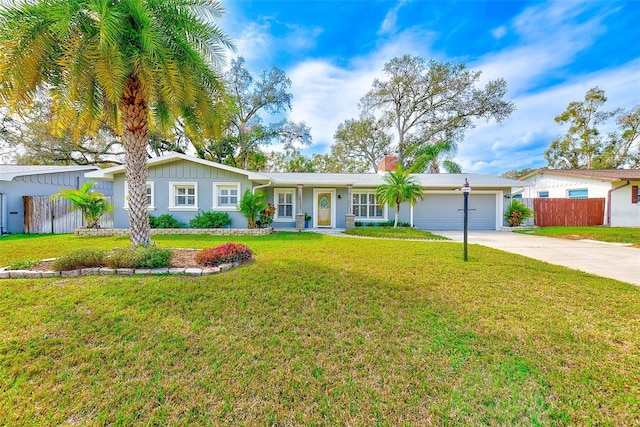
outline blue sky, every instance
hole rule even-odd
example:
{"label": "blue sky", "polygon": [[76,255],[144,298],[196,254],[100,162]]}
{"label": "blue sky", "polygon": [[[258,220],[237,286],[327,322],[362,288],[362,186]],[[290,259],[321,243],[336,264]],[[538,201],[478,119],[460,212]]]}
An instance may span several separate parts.
{"label": "blue sky", "polygon": [[564,110],[569,102],[581,100],[589,87],[600,86],[609,98],[605,108],[631,108],[640,102],[640,1],[426,1],[420,0],[380,1],[280,1],[222,0],[227,14],[220,24],[236,42],[238,51],[254,74],[275,65],[283,69],[292,81],[293,107],[287,118],[296,121],[305,121],[311,128],[314,146],[304,150],[306,154],[328,152],[338,123],[358,116],[357,102],[368,91],[375,77],[382,77],[381,69],[387,60],[407,53],[441,61],[464,62],[471,68],[483,71],[482,80],[505,77],[509,88],[508,99],[514,101],[517,109],[509,119],[499,125],[482,121],[466,134],[455,158],[465,172],[499,174],[510,169],[545,166],[543,154],[553,138],[567,130],[552,119]]}

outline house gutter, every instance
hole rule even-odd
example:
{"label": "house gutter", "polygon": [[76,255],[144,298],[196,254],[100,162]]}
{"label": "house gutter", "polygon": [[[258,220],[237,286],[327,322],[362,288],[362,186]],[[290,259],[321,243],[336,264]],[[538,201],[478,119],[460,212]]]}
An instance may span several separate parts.
{"label": "house gutter", "polygon": [[0,236],[5,235],[3,234],[8,234],[6,231],[6,194],[4,193],[0,193]]}
{"label": "house gutter", "polygon": [[611,196],[612,192],[613,192],[630,185],[630,180],[627,180],[626,184],[625,184],[621,186],[610,189],[607,193],[607,204],[606,221],[606,225],[609,226],[611,225]]}
{"label": "house gutter", "polygon": [[268,181],[266,184],[256,186],[252,188],[252,193],[255,194],[255,191],[258,189],[267,187],[271,185],[273,181],[269,180]]}

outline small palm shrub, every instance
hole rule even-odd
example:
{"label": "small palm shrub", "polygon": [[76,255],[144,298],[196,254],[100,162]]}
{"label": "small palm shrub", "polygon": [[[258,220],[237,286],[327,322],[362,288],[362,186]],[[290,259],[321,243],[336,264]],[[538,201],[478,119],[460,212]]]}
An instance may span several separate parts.
{"label": "small palm shrub", "polygon": [[172,251],[169,249],[163,249],[150,245],[147,246],[133,246],[125,248],[120,248],[113,250],[111,254],[107,257],[105,261],[108,266],[112,268],[161,268],[171,266]]}
{"label": "small palm shrub", "polygon": [[245,244],[231,243],[227,243],[216,247],[204,249],[195,254],[195,259],[198,264],[210,266],[217,266],[221,264],[236,262],[242,262],[251,259],[253,252]]}
{"label": "small palm shrub", "polygon": [[87,228],[99,228],[99,221],[103,214],[113,210],[113,206],[109,205],[102,193],[91,191],[96,182],[85,182],[80,189],[69,189],[63,190],[51,196],[52,199],[61,198],[68,200],[71,204],[71,209],[81,211]]}
{"label": "small palm shrub", "polygon": [[149,220],[150,228],[155,229],[181,228],[186,225],[185,224],[177,220],[170,214],[163,214],[157,217],[149,214]]}
{"label": "small palm shrub", "polygon": [[90,248],[82,248],[63,255],[54,261],[52,268],[56,271],[65,271],[84,268],[102,267],[105,263],[106,252],[102,250]]}
{"label": "small palm shrub", "polygon": [[521,203],[514,199],[509,205],[506,212],[505,211],[504,217],[507,222],[509,227],[514,227],[519,226],[528,219],[532,218],[533,214],[533,210],[530,209],[525,205]]}
{"label": "small palm shrub", "polygon": [[268,207],[265,194],[261,192],[252,193],[251,190],[246,190],[240,202],[239,211],[246,217],[249,230],[257,227],[256,221],[261,211]]}
{"label": "small palm shrub", "polygon": [[202,229],[209,228],[224,228],[231,225],[232,221],[227,212],[208,212],[200,211],[194,218],[190,220],[189,225],[190,228]]}

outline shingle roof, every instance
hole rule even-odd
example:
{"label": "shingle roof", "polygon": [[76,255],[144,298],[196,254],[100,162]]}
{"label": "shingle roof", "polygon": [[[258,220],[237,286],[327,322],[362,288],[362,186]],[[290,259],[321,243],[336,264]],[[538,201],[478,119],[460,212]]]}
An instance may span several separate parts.
{"label": "shingle roof", "polygon": [[[351,184],[355,187],[377,186],[384,183],[383,176],[379,174],[350,174],[328,173],[270,173],[262,173],[273,181],[274,184],[289,185],[294,185],[298,184],[307,185],[311,184],[320,185],[344,185]],[[494,176],[475,174],[466,174],[415,174],[414,176],[418,184],[424,187],[439,188],[460,188],[464,183],[466,177],[472,187],[521,187],[524,185],[521,181],[506,179]]]}
{"label": "shingle roof", "polygon": [[97,167],[93,166],[52,166],[30,165],[0,165],[0,181],[12,181],[15,177],[20,176],[36,175],[45,174],[65,172],[88,171],[92,171],[98,169]]}
{"label": "shingle roof", "polygon": [[621,180],[640,180],[640,170],[636,169],[606,169],[600,170],[572,169],[568,170],[548,169],[539,169],[521,177],[520,180],[525,180],[537,174],[546,174],[568,176],[572,176],[610,182]]}
{"label": "shingle roof", "polygon": [[[272,186],[284,185],[345,186],[350,184],[356,187],[376,187],[384,183],[382,175],[371,173],[352,174],[348,173],[304,173],[252,172],[177,153],[173,153],[168,155],[151,159],[147,164],[152,165],[181,160],[185,160],[246,175],[250,180],[259,181],[266,181],[271,180]],[[424,187],[448,189],[459,188],[464,184],[466,177],[472,187],[493,188],[520,187],[525,186],[522,182],[488,175],[470,174],[416,174],[417,183]],[[124,171],[124,166],[118,166],[92,172],[86,175],[87,177],[113,180],[114,175]]]}

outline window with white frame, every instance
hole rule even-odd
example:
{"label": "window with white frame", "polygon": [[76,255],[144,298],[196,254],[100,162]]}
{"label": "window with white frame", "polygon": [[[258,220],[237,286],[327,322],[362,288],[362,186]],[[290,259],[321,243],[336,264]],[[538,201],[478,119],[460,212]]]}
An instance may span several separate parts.
{"label": "window with white frame", "polygon": [[[154,199],[154,182],[146,182],[146,193],[148,208],[150,210],[155,210]],[[128,185],[126,181],[124,183],[124,208],[128,210]]]}
{"label": "window with white frame", "polygon": [[588,189],[577,189],[575,190],[568,190],[567,196],[571,199],[584,199],[588,198]]}
{"label": "window with white frame", "polygon": [[197,183],[193,182],[172,182],[170,185],[170,191],[169,210],[198,210]]}
{"label": "window with white frame", "polygon": [[295,193],[294,189],[274,189],[274,199],[276,207],[276,212],[274,216],[274,221],[281,220],[294,220],[295,210],[294,208],[295,204]]}
{"label": "window with white frame", "polygon": [[239,183],[213,183],[213,199],[214,203],[213,208],[218,209],[237,210],[239,204],[241,187]]}
{"label": "window with white frame", "polygon": [[542,191],[538,192],[538,198],[549,198],[549,192],[547,191]]}
{"label": "window with white frame", "polygon": [[375,191],[353,191],[352,198],[352,207],[354,216],[359,219],[385,219],[385,210],[378,205],[375,195]]}

